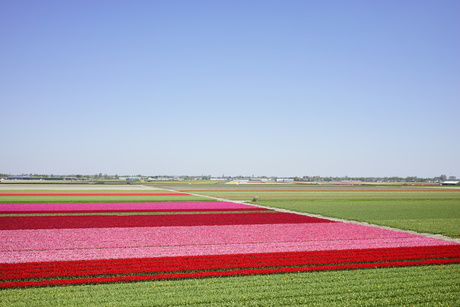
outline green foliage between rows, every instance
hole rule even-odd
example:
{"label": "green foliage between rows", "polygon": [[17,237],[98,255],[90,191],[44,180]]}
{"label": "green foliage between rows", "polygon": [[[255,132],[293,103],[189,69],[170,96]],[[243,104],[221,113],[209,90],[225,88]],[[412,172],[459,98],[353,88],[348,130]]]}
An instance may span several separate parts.
{"label": "green foliage between rows", "polygon": [[317,272],[265,275],[143,282],[73,286],[18,289],[8,289],[0,291],[0,306],[36,306],[193,306],[355,306],[460,306],[460,265],[436,265],[434,266]]}

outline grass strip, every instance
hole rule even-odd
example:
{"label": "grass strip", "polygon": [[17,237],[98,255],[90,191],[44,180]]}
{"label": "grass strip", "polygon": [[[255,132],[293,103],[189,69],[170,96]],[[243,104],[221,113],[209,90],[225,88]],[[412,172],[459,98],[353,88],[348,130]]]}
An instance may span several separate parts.
{"label": "grass strip", "polygon": [[296,267],[274,268],[250,269],[234,270],[212,271],[185,273],[157,274],[120,276],[98,277],[87,278],[65,279],[42,280],[36,281],[22,281],[0,282],[0,288],[19,287],[35,287],[61,285],[69,285],[95,283],[106,283],[135,281],[156,280],[173,279],[196,278],[223,276],[235,276],[261,274],[287,273],[298,272],[337,270],[346,270],[372,268],[397,267],[425,265],[460,263],[460,258],[454,259],[437,259],[413,261],[385,262],[360,263],[352,264],[339,264],[319,266]]}

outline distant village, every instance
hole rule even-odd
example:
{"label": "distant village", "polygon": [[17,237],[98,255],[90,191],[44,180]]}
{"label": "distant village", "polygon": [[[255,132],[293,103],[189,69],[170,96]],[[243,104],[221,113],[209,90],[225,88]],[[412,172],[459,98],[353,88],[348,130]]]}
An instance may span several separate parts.
{"label": "distant village", "polygon": [[25,181],[24,182],[36,181],[75,182],[93,182],[97,183],[112,182],[125,182],[129,183],[136,182],[169,182],[202,181],[209,181],[212,183],[233,183],[237,184],[252,183],[298,183],[321,184],[337,184],[382,183],[408,183],[454,185],[460,185],[460,181],[454,176],[450,176],[442,175],[438,177],[430,178],[422,178],[414,176],[404,177],[327,177],[317,176],[287,177],[265,176],[227,176],[223,175],[218,177],[208,175],[194,176],[184,175],[180,176],[168,175],[155,175],[151,176],[139,175],[109,175],[100,173],[92,175],[79,175],[27,174],[14,175],[8,174],[0,174],[0,183]]}

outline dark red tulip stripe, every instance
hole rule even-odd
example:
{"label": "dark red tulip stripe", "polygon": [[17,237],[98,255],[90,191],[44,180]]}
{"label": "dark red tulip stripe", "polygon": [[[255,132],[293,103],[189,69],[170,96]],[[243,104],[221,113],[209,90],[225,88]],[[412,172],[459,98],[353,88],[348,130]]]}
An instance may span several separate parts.
{"label": "dark red tulip stripe", "polygon": [[140,227],[192,226],[215,225],[275,224],[310,223],[335,223],[330,220],[289,213],[284,213],[268,211],[265,213],[239,213],[217,214],[194,214],[188,215],[182,214],[160,215],[131,215],[127,216],[107,215],[97,215],[57,216],[8,216],[0,217],[0,230],[39,229],[65,229],[88,228]]}
{"label": "dark red tulip stripe", "polygon": [[225,269],[312,265],[323,265],[341,263],[394,261],[401,260],[442,259],[449,258],[456,259],[460,258],[460,246],[456,245],[446,246],[368,249],[333,251],[293,252],[223,255],[195,256],[146,258],[98,260],[64,261],[0,264],[0,279],[23,279],[79,276],[158,272],[170,272]]}
{"label": "dark red tulip stripe", "polygon": [[286,273],[299,272],[333,270],[345,270],[365,268],[372,268],[395,267],[425,265],[458,263],[458,260],[444,259],[446,260],[436,260],[391,262],[377,263],[363,263],[355,264],[333,265],[317,267],[298,267],[258,269],[219,271],[193,272],[189,273],[161,274],[126,276],[98,277],[75,279],[44,280],[38,281],[22,281],[6,282],[0,283],[0,287],[6,288],[13,287],[34,287],[41,286],[64,285],[80,284],[101,283],[126,282],[169,279],[197,278],[223,276],[253,275],[258,274]]}

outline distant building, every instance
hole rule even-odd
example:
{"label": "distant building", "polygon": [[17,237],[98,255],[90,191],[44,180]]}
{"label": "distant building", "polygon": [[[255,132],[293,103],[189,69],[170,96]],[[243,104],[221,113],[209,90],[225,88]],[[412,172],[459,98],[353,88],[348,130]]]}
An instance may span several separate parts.
{"label": "distant building", "polygon": [[291,183],[294,182],[293,178],[277,178],[276,181],[277,182]]}
{"label": "distant building", "polygon": [[445,181],[441,182],[441,185],[460,185],[460,181],[456,181],[450,180],[449,181]]}
{"label": "distant building", "polygon": [[5,179],[10,180],[38,180],[43,181],[41,180],[51,181],[70,180],[78,180],[78,178],[74,177],[43,177],[25,176],[9,176]]}
{"label": "distant building", "polygon": [[143,178],[141,177],[133,176],[135,177],[119,177],[119,180],[124,180],[129,181],[127,180],[139,181]]}
{"label": "distant building", "polygon": [[151,182],[152,181],[182,181],[183,179],[179,177],[169,176],[152,176],[147,179],[147,181]]}

